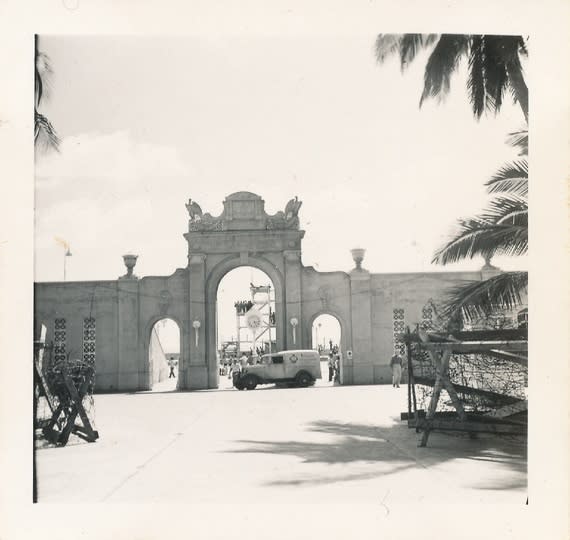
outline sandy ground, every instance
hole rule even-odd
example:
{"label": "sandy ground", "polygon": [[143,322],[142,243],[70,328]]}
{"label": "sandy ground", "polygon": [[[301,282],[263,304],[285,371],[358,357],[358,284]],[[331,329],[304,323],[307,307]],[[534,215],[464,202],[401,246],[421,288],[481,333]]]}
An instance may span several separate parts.
{"label": "sandy ground", "polygon": [[76,439],[64,448],[44,448],[37,451],[39,502],[162,502],[231,503],[236,500],[251,503],[293,502],[298,503],[369,503],[382,504],[447,503],[524,504],[527,495],[526,441],[520,438],[482,435],[474,441],[460,434],[432,433],[427,448],[417,448],[418,435],[399,419],[400,412],[406,410],[406,388],[395,389],[390,386],[332,386],[325,380],[310,388],[282,388],[263,386],[253,391],[238,391],[226,385],[218,391],[170,392],[176,382],[171,378],[147,393],[95,395],[96,426],[101,438],[92,445]]}

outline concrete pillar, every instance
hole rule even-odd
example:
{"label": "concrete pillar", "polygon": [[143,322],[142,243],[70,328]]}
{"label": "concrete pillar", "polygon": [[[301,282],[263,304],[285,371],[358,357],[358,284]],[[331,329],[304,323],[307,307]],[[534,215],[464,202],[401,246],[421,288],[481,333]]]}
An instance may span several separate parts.
{"label": "concrete pillar", "polygon": [[[301,250],[284,250],[285,301],[285,349],[300,349],[307,348],[304,342],[305,338],[303,334],[302,305]],[[294,325],[290,324],[292,320],[297,323]]]}
{"label": "concrete pillar", "polygon": [[372,327],[371,304],[372,299],[370,273],[361,267],[362,255],[359,261],[355,260],[358,266],[349,273],[351,289],[351,311],[352,345],[353,356],[352,361],[352,381],[346,380],[345,383],[362,384],[370,384],[374,382],[374,373],[372,353]]}
{"label": "concrete pillar", "polygon": [[125,276],[117,281],[118,292],[118,372],[117,389],[122,390],[145,390],[150,389],[151,384],[148,358],[142,358],[143,354],[141,344],[144,337],[139,335],[139,287],[138,278],[131,276]]}
{"label": "concrete pillar", "polygon": [[216,387],[216,371],[208,368],[206,357],[207,339],[207,332],[215,332],[215,328],[208,328],[206,317],[205,294],[205,277],[206,255],[201,253],[192,253],[189,258],[189,310],[188,317],[189,349],[186,357],[188,361],[184,368],[185,373],[183,375],[186,389],[201,389]]}

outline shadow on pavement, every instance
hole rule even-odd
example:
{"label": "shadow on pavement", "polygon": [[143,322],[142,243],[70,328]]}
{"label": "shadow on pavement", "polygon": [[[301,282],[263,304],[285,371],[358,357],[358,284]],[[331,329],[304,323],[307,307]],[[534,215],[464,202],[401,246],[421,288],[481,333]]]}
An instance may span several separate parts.
{"label": "shadow on pavement", "polygon": [[308,432],[329,434],[336,438],[325,442],[236,440],[236,443],[245,447],[227,452],[257,454],[279,454],[295,456],[305,463],[344,464],[359,462],[368,463],[393,463],[392,467],[384,467],[374,471],[332,476],[301,477],[270,482],[266,485],[315,485],[376,478],[400,472],[412,468],[428,469],[450,460],[475,460],[495,463],[506,472],[511,472],[502,481],[499,476],[490,484],[479,483],[471,487],[478,489],[516,489],[525,488],[527,484],[526,439],[488,435],[472,440],[462,434],[432,433],[429,447],[417,448],[417,434],[403,423],[396,423],[390,427],[361,424],[344,424],[327,421],[316,421],[306,427]]}

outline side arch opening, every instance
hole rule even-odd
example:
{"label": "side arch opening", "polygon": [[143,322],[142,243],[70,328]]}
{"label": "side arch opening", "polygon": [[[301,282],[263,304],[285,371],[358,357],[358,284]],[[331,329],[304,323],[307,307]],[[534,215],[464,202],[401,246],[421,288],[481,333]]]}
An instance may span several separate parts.
{"label": "side arch opening", "polygon": [[181,335],[180,328],[177,322],[170,318],[162,318],[155,322],[150,331],[148,347],[148,355],[150,386],[153,391],[173,391],[177,389],[178,374],[181,346]]}
{"label": "side arch opening", "polygon": [[322,384],[328,386],[336,384],[341,384],[342,378],[342,328],[340,320],[334,315],[327,313],[323,313],[316,316],[313,320],[311,330],[311,338],[312,348],[319,352],[321,360],[321,371],[323,375]]}

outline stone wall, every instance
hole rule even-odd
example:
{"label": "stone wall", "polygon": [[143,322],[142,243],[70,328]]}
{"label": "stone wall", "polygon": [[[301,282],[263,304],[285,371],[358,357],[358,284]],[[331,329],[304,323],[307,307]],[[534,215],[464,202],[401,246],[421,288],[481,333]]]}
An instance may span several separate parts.
{"label": "stone wall", "polygon": [[[361,269],[345,272],[318,272],[312,267],[303,267],[298,257],[286,262],[273,253],[273,268],[259,258],[200,257],[193,270],[180,269],[170,276],[150,276],[142,278],[121,278],[115,281],[39,283],[35,287],[35,323],[37,336],[43,322],[47,328],[47,343],[53,341],[59,352],[79,357],[85,354],[93,355],[97,370],[96,391],[148,390],[160,375],[149,359],[153,354],[153,326],[162,317],[174,320],[180,329],[179,385],[183,388],[217,388],[215,328],[215,292],[220,279],[235,266],[252,264],[268,271],[276,287],[286,288],[287,294],[277,292],[278,340],[287,349],[311,347],[312,324],[316,317],[326,313],[336,317],[341,326],[342,384],[381,384],[390,382],[389,360],[398,344],[395,336],[407,326],[413,328],[428,315],[430,301],[438,301],[448,287],[467,281],[482,280],[482,272],[456,272],[373,274]],[[293,316],[299,321],[294,343],[290,321]],[[202,321],[199,329],[192,327],[195,320]]]}
{"label": "stone wall", "polygon": [[[63,353],[72,357],[81,357],[85,354],[94,354],[96,370],[96,389],[103,391],[115,391],[121,388],[119,381],[118,328],[119,324],[118,309],[118,281],[92,281],[88,282],[43,283],[35,283],[35,338],[39,335],[42,323],[47,327],[46,343],[54,343]],[[83,328],[89,325],[95,328]]]}
{"label": "stone wall", "polygon": [[[124,279],[109,281],[35,283],[35,339],[39,334],[42,323],[47,327],[46,343],[53,343],[61,351],[79,358],[88,353],[94,355],[96,371],[96,392],[151,389],[153,379],[149,349],[154,323],[163,318],[171,318],[179,325],[181,338],[181,357],[183,357],[189,341],[187,305],[188,299],[186,270],[179,270],[171,276]],[[182,361],[179,366],[180,373],[184,374],[184,366]]]}
{"label": "stone wall", "polygon": [[408,325],[413,330],[415,326],[422,323],[425,307],[428,314],[430,309],[429,302],[437,302],[442,298],[449,287],[468,281],[478,281],[482,279],[481,272],[437,272],[427,273],[371,274],[371,316],[374,383],[387,383],[391,381],[391,372],[389,366],[389,362],[397,346],[395,335]]}
{"label": "stone wall", "polygon": [[[444,295],[447,288],[468,281],[479,281],[483,277],[481,272],[455,272],[372,274],[362,269],[355,269],[349,273],[341,272],[318,272],[312,267],[304,267],[302,274],[303,317],[304,325],[304,345],[310,348],[312,324],[316,317],[325,313],[335,316],[341,325],[341,351],[343,359],[343,384],[356,384],[389,383],[391,379],[389,362],[397,344],[395,334],[403,331],[406,326],[413,328],[423,320],[423,316],[429,313],[429,301],[437,302]],[[352,352],[352,359],[346,352]]]}

